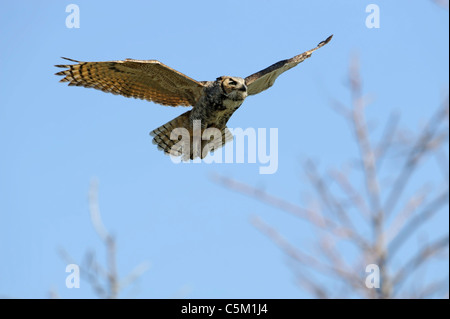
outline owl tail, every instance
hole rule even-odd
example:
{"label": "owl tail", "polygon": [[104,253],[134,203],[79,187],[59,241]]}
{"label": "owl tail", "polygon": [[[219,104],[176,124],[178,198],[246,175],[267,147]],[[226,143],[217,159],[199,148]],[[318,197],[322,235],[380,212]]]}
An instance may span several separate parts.
{"label": "owl tail", "polygon": [[[192,122],[190,118],[191,111],[188,111],[149,133],[153,138],[153,144],[157,145],[158,149],[164,151],[165,154],[177,157],[181,156],[183,161],[193,160],[198,157],[203,158],[211,151],[219,149],[227,142],[232,140],[233,136],[228,128],[218,129],[207,132],[201,128],[200,122],[196,123],[197,121]],[[208,139],[205,138],[208,134]],[[205,139],[202,139],[202,135]]]}

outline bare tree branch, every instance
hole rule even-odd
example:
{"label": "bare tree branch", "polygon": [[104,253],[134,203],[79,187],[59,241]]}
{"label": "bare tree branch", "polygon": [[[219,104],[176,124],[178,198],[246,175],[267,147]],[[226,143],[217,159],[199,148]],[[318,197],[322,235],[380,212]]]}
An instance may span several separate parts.
{"label": "bare tree branch", "polygon": [[414,213],[422,206],[430,192],[428,188],[422,189],[414,195],[410,197],[404,208],[400,213],[395,216],[394,220],[389,227],[385,230],[385,238],[388,243],[397,236],[399,232],[402,228],[409,220]]}
{"label": "bare tree branch", "polygon": [[440,211],[442,207],[448,204],[449,198],[449,193],[447,189],[433,200],[427,204],[427,205],[420,213],[408,220],[406,224],[397,234],[391,241],[388,247],[389,253],[391,257],[395,254],[402,244],[413,234],[414,234],[418,227],[423,226],[425,222]]}
{"label": "bare tree branch", "polygon": [[411,176],[414,172],[419,162],[429,149],[430,143],[432,141],[441,125],[445,120],[445,114],[448,113],[448,103],[446,107],[439,108],[422,132],[422,133],[415,143],[407,157],[403,166],[391,189],[391,190],[384,205],[384,210],[388,214],[392,214],[399,199],[400,199],[404,189]]}
{"label": "bare tree branch", "polygon": [[385,127],[383,135],[380,142],[376,148],[375,152],[376,160],[376,170],[380,171],[385,158],[393,143],[394,138],[397,130],[400,117],[398,113],[392,113]]}
{"label": "bare tree branch", "polygon": [[346,176],[337,170],[333,170],[330,174],[337,183],[341,188],[347,195],[350,200],[353,204],[353,206],[359,210],[366,219],[366,220],[370,218],[370,212],[367,206],[365,201],[362,196],[352,185]]}
{"label": "bare tree branch", "polygon": [[[121,290],[138,279],[148,268],[147,264],[141,264],[136,268],[124,279],[120,281],[117,269],[117,250],[115,238],[109,233],[102,222],[98,201],[98,182],[94,180],[90,183],[89,196],[89,212],[92,224],[95,231],[102,241],[106,248],[107,262],[106,270],[97,261],[94,253],[88,252],[85,256],[84,261],[80,267],[80,276],[87,281],[93,289],[97,296],[100,298],[114,299],[119,297]],[[77,264],[64,249],[60,249],[59,252],[63,260],[71,264]]]}
{"label": "bare tree branch", "polygon": [[267,236],[283,251],[289,256],[303,265],[307,265],[313,269],[319,271],[332,277],[336,277],[336,275],[344,280],[354,288],[360,290],[364,290],[368,289],[364,285],[362,280],[351,271],[339,268],[335,265],[328,265],[294,247],[286,240],[274,229],[257,217],[253,217],[251,221],[254,226]]}
{"label": "bare tree branch", "polygon": [[410,276],[422,265],[429,260],[429,258],[437,254],[449,246],[449,236],[448,234],[429,244],[425,245],[412,257],[407,261],[393,277],[393,281],[392,282],[398,291],[401,285],[405,282],[405,277]]}
{"label": "bare tree branch", "polygon": [[340,204],[329,191],[326,184],[323,180],[318,173],[315,165],[311,161],[307,161],[305,167],[305,171],[310,181],[313,185],[321,200],[331,212],[336,214],[346,228],[351,229],[353,236],[357,237],[359,242],[364,240],[357,232],[357,230],[348,216],[346,212]]}
{"label": "bare tree branch", "polygon": [[215,174],[210,177],[217,183],[246,195],[253,197],[260,201],[299,217],[308,221],[313,225],[332,233],[341,238],[350,238],[354,240],[350,241],[364,249],[370,249],[370,246],[356,234],[352,230],[342,226],[338,226],[335,222],[307,209],[302,208],[270,194],[264,191],[226,177]]}
{"label": "bare tree branch", "polygon": [[448,10],[449,8],[449,1],[447,0],[432,0],[432,2],[433,2],[439,6],[441,6],[443,8]]}

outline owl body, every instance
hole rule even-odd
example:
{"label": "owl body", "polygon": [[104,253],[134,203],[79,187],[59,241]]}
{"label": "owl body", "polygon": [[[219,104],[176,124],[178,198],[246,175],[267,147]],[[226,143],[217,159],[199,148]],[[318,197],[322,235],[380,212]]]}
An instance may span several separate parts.
{"label": "owl body", "polygon": [[[193,106],[192,110],[186,112],[165,124],[150,132],[154,143],[167,154],[181,156],[185,159],[203,158],[212,150],[218,149],[234,138],[226,125],[233,113],[240,107],[247,96],[258,94],[272,86],[279,75],[309,58],[314,51],[328,43],[332,39],[332,35],[325,40],[319,43],[315,48],[300,54],[290,59],[280,61],[245,78],[225,76],[221,76],[214,81],[197,81],[171,68],[156,60],[137,60],[129,59],[117,61],[95,62],[82,62],[64,58],[77,64],[55,65],[66,69],[55,74],[65,76],[60,82],[69,82],[69,86],[82,86],[96,89],[115,94],[142,99],[164,105],[173,106]],[[201,138],[200,150],[195,150],[191,147],[181,149],[176,147],[179,141],[178,132],[189,134],[192,146],[196,138]],[[215,132],[207,130],[214,127]],[[195,130],[197,124],[200,130]]]}
{"label": "owl body", "polygon": [[230,117],[241,105],[247,96],[247,87],[244,79],[236,77],[223,76],[218,78],[214,81],[206,82],[202,95],[193,108],[190,115],[191,123],[195,120],[200,120],[202,129],[210,127],[215,127],[220,129],[224,128]]}
{"label": "owl body", "polygon": [[[247,87],[243,78],[223,76],[218,78],[214,81],[204,82],[204,88],[202,94],[193,108],[167,123],[154,130],[150,133],[154,138],[152,142],[167,154],[183,156],[183,160],[195,159],[197,157],[204,158],[209,152],[221,147],[227,142],[232,140],[232,135],[226,126],[227,122],[235,111],[240,107],[247,96]],[[178,136],[183,131],[176,131],[177,128],[183,128],[187,130],[188,138],[188,146],[183,150],[174,150],[179,141]],[[215,128],[220,132],[220,136],[209,137],[204,135],[205,129]],[[196,124],[200,130],[194,129]],[[197,145],[194,141],[200,141]]]}

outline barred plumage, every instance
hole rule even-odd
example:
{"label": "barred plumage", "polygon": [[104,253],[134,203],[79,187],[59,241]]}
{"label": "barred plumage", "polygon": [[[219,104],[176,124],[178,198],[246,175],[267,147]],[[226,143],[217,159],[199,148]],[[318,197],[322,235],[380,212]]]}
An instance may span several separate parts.
{"label": "barred plumage", "polygon": [[102,91],[134,98],[143,99],[164,105],[175,106],[193,106],[201,95],[203,87],[203,84],[192,79],[174,70],[155,60],[133,60],[129,59],[122,61],[92,62],[83,62],[65,58],[70,61],[78,63],[73,65],[57,65],[55,66],[68,69],[55,74],[65,77],[59,82],[69,82],[69,86],[81,86],[98,89]]}
{"label": "barred plumage", "polygon": [[[219,130],[221,134],[220,139],[212,139],[210,138],[203,140],[202,137],[205,130],[200,130],[200,136],[196,136],[192,125],[191,116],[191,111],[188,111],[156,129],[150,132],[150,134],[153,138],[153,144],[157,145],[158,149],[164,151],[165,155],[182,156],[182,160],[186,161],[190,159],[194,159],[198,157],[203,158],[211,151],[217,150],[229,141],[233,140],[233,136],[226,126]],[[177,128],[184,128],[188,131],[189,151],[183,153],[181,148],[182,144],[177,145],[181,140],[177,131],[173,130]],[[197,138],[200,143],[197,150],[194,146],[194,138]]]}

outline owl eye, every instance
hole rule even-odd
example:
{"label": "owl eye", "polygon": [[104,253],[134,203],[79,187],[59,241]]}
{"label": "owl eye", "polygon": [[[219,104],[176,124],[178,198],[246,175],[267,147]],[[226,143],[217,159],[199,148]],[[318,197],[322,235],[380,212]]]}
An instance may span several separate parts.
{"label": "owl eye", "polygon": [[232,86],[237,84],[237,82],[233,80],[229,80],[229,85],[233,85]]}

